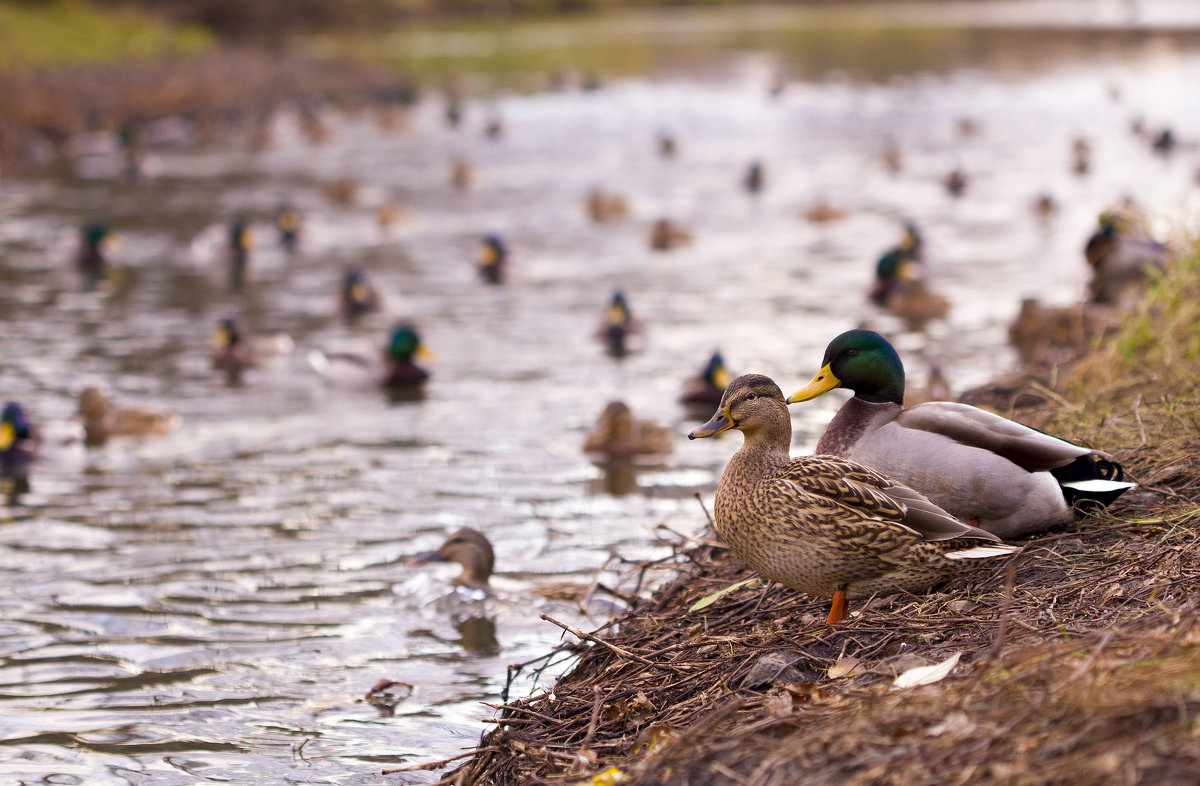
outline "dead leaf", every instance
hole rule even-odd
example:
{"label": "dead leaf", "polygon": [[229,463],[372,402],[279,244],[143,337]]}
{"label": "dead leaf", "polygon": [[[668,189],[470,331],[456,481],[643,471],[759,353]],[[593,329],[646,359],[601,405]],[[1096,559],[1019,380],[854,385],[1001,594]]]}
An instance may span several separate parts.
{"label": "dead leaf", "polygon": [[689,613],[695,612],[705,608],[711,605],[724,596],[745,586],[749,586],[757,581],[757,578],[751,578],[736,583],[708,595],[695,602],[689,609]]}
{"label": "dead leaf", "polygon": [[831,679],[838,679],[851,673],[859,664],[859,660],[852,656],[844,656],[827,669],[827,676]]}
{"label": "dead leaf", "polygon": [[926,730],[927,736],[939,736],[946,733],[950,733],[955,736],[967,736],[975,729],[976,725],[966,714],[960,711],[956,711],[948,714],[942,722]]}
{"label": "dead leaf", "polygon": [[766,697],[763,702],[764,709],[770,717],[777,719],[781,719],[789,717],[792,713],[793,707],[793,697],[788,691],[774,692]]}
{"label": "dead leaf", "polygon": [[893,684],[893,689],[900,689],[935,683],[945,678],[958,663],[962,653],[958,652],[940,663],[930,666],[917,667],[908,670],[897,677]]}

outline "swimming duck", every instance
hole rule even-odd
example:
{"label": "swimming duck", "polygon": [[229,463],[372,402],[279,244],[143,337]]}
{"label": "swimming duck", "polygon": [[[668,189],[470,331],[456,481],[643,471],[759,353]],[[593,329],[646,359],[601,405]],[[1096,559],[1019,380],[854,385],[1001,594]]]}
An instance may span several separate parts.
{"label": "swimming duck", "polygon": [[19,403],[10,401],[6,403],[0,413],[0,474],[12,476],[27,475],[30,465],[37,456],[38,438],[37,432],[32,426],[23,408]]}
{"label": "swimming duck", "polygon": [[354,323],[368,314],[376,312],[380,309],[381,300],[378,292],[369,279],[365,271],[357,267],[350,267],[343,276],[340,299],[340,311],[346,323]]}
{"label": "swimming duck", "polygon": [[1098,304],[1122,306],[1130,299],[1152,270],[1163,267],[1170,261],[1170,248],[1166,245],[1152,240],[1138,218],[1126,211],[1108,210],[1100,215],[1098,228],[1089,238],[1085,246],[1085,256],[1092,269],[1092,276],[1088,286],[1089,301]]}
{"label": "swimming duck", "polygon": [[487,537],[477,530],[465,526],[454,533],[435,551],[420,555],[414,559],[414,564],[424,564],[432,562],[458,562],[464,570],[452,580],[452,584],[486,591],[490,591],[489,579],[493,572],[495,560],[493,548]]}
{"label": "swimming duck", "polygon": [[667,159],[672,159],[677,155],[678,151],[677,141],[673,135],[666,132],[661,132],[658,137],[657,146],[660,157]]}
{"label": "swimming duck", "polygon": [[606,406],[596,424],[589,433],[582,447],[586,453],[605,453],[610,457],[625,457],[644,454],[665,454],[671,452],[673,440],[671,431],[650,421],[636,419],[628,406],[622,401],[613,401]]}
{"label": "swimming duck", "polygon": [[690,244],[692,240],[690,233],[670,219],[662,218],[655,221],[651,229],[650,245],[653,250],[665,251]]}
{"label": "swimming duck", "polygon": [[146,408],[122,408],[114,406],[102,390],[96,387],[88,387],[81,392],[78,403],[79,412],[83,420],[86,442],[92,445],[102,444],[111,436],[134,436],[165,435],[178,425],[179,417]]}
{"label": "swimming duck", "polygon": [[248,264],[250,251],[253,246],[253,234],[245,217],[239,215],[234,218],[230,226],[229,235],[230,285],[232,291],[240,293],[245,281],[245,275]]}
{"label": "swimming duck", "polygon": [[699,374],[688,381],[680,398],[681,403],[689,405],[699,405],[714,407],[718,405],[729,382],[732,378],[724,363],[723,356],[719,351],[715,351]]}
{"label": "swimming duck", "polygon": [[84,277],[85,284],[89,287],[95,287],[105,276],[107,272],[107,262],[105,254],[106,241],[111,237],[108,227],[102,223],[92,222],[84,225],[82,229],[80,246],[77,255],[77,264]]}
{"label": "swimming duck", "polygon": [[597,332],[598,336],[604,340],[608,354],[617,358],[624,357],[629,351],[628,341],[630,337],[639,333],[641,329],[640,324],[632,315],[627,301],[622,291],[617,291],[613,295],[605,318]]}
{"label": "swimming duck", "polygon": [[479,272],[485,283],[498,284],[503,282],[508,262],[508,250],[502,238],[495,234],[489,234],[483,238],[479,261]]}
{"label": "swimming duck", "polygon": [[752,195],[760,194],[764,186],[764,169],[761,161],[756,160],[751,162],[743,178],[742,184],[744,189]]}
{"label": "swimming duck", "polygon": [[358,201],[359,185],[355,179],[349,178],[340,178],[324,185],[322,189],[326,198],[334,204],[346,207],[352,206]]}
{"label": "swimming duck", "polygon": [[1079,303],[1064,307],[1045,306],[1038,299],[1028,298],[1022,301],[1019,312],[1008,327],[1009,341],[1023,362],[1044,365],[1067,361],[1087,348],[1093,339],[1117,328],[1119,324],[1119,313],[1114,307],[1093,303]]}
{"label": "swimming duck", "polygon": [[827,622],[832,625],[846,617],[849,599],[898,592],[922,592],[937,584],[965,574],[1016,551],[994,535],[959,521],[917,492],[851,460],[829,455],[790,457],[791,419],[782,392],[770,378],[752,373],[737,378],[729,385],[714,418],[688,435],[691,439],[709,437],[730,429],[742,430],[745,442],[726,467],[718,485],[714,508],[716,530],[733,551],[751,568],[767,578],[806,593],[834,600]]}
{"label": "swimming duck", "polygon": [[452,160],[450,179],[451,186],[457,190],[466,190],[474,183],[474,172],[473,168],[469,162],[460,158]]}
{"label": "swimming duck", "polygon": [[1090,143],[1086,137],[1077,137],[1072,144],[1072,171],[1076,174],[1081,176],[1086,174],[1090,171],[1091,151],[1091,147]]}
{"label": "swimming duck", "polygon": [[416,364],[414,358],[432,356],[423,345],[415,326],[402,322],[394,328],[382,355],[351,350],[330,352],[314,349],[308,353],[307,359],[311,368],[332,384],[347,387],[378,386],[403,396],[419,391],[430,372]]}
{"label": "swimming duck", "polygon": [[920,323],[930,319],[944,318],[949,310],[949,302],[942,296],[930,290],[923,278],[923,240],[915,225],[908,221],[900,242],[882,255],[877,262],[875,279],[868,293],[868,300],[896,315],[911,322]]}
{"label": "swimming duck", "polygon": [[236,320],[232,318],[224,318],[218,321],[218,327],[212,337],[213,351],[211,355],[211,363],[213,370],[225,371],[229,385],[240,384],[243,371],[277,361],[291,354],[294,348],[294,342],[288,334],[280,333],[265,336],[243,337]]}
{"label": "swimming duck", "polygon": [[949,513],[1004,538],[1022,537],[1073,520],[1073,503],[1087,499],[1106,506],[1135,484],[1123,482],[1123,469],[1106,454],[1075,445],[970,405],[938,400],[903,410],[904,370],[897,352],[883,336],[869,330],[850,330],[828,344],[820,370],[809,385],[792,395],[787,403],[807,401],[840,386],[854,392],[827,427],[817,443],[816,453],[843,456],[868,466],[918,490]]}
{"label": "swimming duck", "polygon": [[963,170],[959,168],[953,168],[943,179],[943,184],[949,194],[953,197],[957,198],[962,196],[965,192],[968,182],[967,176]]}
{"label": "swimming duck", "polygon": [[842,219],[847,215],[846,211],[831,204],[823,200],[818,200],[804,211],[804,217],[809,221],[813,223],[826,223]]}
{"label": "swimming duck", "polygon": [[609,194],[599,190],[593,190],[588,195],[586,202],[587,212],[593,222],[600,223],[605,223],[625,217],[629,211],[627,200],[621,195]]}
{"label": "swimming duck", "polygon": [[300,213],[291,202],[285,200],[278,207],[275,216],[275,224],[278,232],[281,245],[287,253],[294,253],[299,243],[301,227],[301,220]]}

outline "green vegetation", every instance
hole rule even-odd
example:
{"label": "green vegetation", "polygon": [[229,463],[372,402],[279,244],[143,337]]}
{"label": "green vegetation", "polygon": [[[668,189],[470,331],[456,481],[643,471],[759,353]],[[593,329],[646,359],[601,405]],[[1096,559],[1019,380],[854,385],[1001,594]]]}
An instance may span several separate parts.
{"label": "green vegetation", "polygon": [[41,3],[0,2],[0,70],[9,71],[16,69],[52,65],[86,63],[146,58],[175,53],[193,53],[212,46],[213,36],[199,26],[172,27],[153,18],[128,10],[101,10],[77,0],[49,0]]}

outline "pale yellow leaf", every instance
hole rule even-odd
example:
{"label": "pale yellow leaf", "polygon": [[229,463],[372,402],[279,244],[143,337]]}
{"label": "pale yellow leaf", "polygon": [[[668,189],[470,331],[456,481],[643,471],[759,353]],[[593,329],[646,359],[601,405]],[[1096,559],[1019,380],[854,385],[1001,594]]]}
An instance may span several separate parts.
{"label": "pale yellow leaf", "polygon": [[736,583],[703,597],[689,608],[689,612],[695,612],[711,605],[724,596],[745,586],[749,586],[758,580],[755,578],[750,578]]}
{"label": "pale yellow leaf", "polygon": [[899,675],[894,682],[893,689],[900,689],[935,683],[945,678],[953,669],[957,665],[962,653],[960,652],[953,655],[944,661],[935,665],[912,668]]}

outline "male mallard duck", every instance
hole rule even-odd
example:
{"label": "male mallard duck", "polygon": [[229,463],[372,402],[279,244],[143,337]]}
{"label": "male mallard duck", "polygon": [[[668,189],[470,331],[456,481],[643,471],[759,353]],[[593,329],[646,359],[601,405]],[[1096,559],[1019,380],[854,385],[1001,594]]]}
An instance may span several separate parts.
{"label": "male mallard duck", "polygon": [[1166,265],[1170,258],[1170,249],[1164,244],[1152,240],[1140,219],[1128,211],[1110,210],[1100,214],[1098,229],[1089,238],[1085,246],[1085,256],[1092,269],[1092,277],[1088,285],[1089,299],[1091,303],[1122,306],[1146,279],[1149,272]]}
{"label": "male mallard duck", "polygon": [[250,251],[253,247],[253,234],[245,217],[239,215],[234,218],[230,226],[229,235],[230,286],[232,291],[240,293],[245,281],[245,275],[248,264]]}
{"label": "male mallard duck", "polygon": [[294,348],[294,342],[288,334],[280,333],[265,336],[243,337],[234,318],[223,318],[218,323],[218,327],[212,338],[213,349],[211,363],[213,369],[225,372],[230,385],[240,384],[242,372],[247,369],[257,368],[281,359],[291,354]]}
{"label": "male mallard duck", "polygon": [[732,378],[724,363],[723,357],[719,351],[715,351],[699,374],[688,381],[680,398],[681,403],[691,405],[702,405],[714,407],[719,404],[724,391]]}
{"label": "male mallard duck", "polygon": [[930,290],[923,278],[924,272],[921,260],[923,252],[923,241],[915,225],[908,221],[900,242],[885,252],[877,262],[875,279],[868,293],[868,299],[897,316],[910,321],[921,322],[926,320],[944,318],[949,311],[949,302],[942,296]]}
{"label": "male mallard duck", "polygon": [[671,431],[652,422],[636,419],[628,406],[622,401],[613,401],[606,406],[595,426],[589,433],[583,445],[584,452],[606,454],[610,457],[625,457],[644,454],[663,454],[671,452],[673,440]]}
{"label": "male mallard duck", "polygon": [[726,466],[718,486],[714,507],[716,530],[743,562],[766,578],[810,594],[834,599],[828,620],[833,625],[846,617],[848,599],[880,593],[921,592],[1016,551],[1016,547],[1001,544],[996,536],[958,521],[919,493],[857,463],[834,456],[790,457],[791,421],[782,392],[769,377],[754,374],[738,377],[728,386],[715,417],[691,433],[688,438],[709,437],[732,428],[744,433],[744,444]]}
{"label": "male mallard duck", "polygon": [[379,386],[400,394],[415,391],[429,378],[429,372],[416,364],[414,359],[431,355],[423,345],[415,327],[407,323],[401,323],[394,328],[382,356],[355,350],[331,352],[314,349],[308,353],[307,359],[311,368],[333,385],[345,387]]}
{"label": "male mallard duck", "polygon": [[23,408],[18,402],[6,402],[0,413],[0,474],[9,475],[24,475],[28,473],[30,465],[37,456],[38,438],[37,432],[32,426]]}
{"label": "male mallard duck", "polygon": [[868,330],[851,330],[835,338],[827,347],[821,369],[809,385],[792,395],[788,403],[806,401],[840,386],[855,392],[827,427],[816,446],[816,453],[843,456],[868,466],[914,488],[953,515],[1004,538],[1020,537],[1073,520],[1072,503],[1087,498],[1106,506],[1134,484],[1122,482],[1123,470],[1105,454],[1078,446],[968,405],[938,400],[903,410],[904,370],[898,354],[883,336]]}
{"label": "male mallard duck", "polygon": [[653,250],[665,251],[690,244],[692,240],[690,233],[670,219],[662,218],[655,221],[651,229],[650,245]]}
{"label": "male mallard duck", "polygon": [[365,271],[357,267],[349,267],[343,277],[340,298],[340,311],[345,321],[349,323],[354,323],[368,314],[376,312],[380,309],[381,299],[379,293],[370,281]]}
{"label": "male mallard duck", "polygon": [[508,262],[508,250],[502,238],[495,234],[489,234],[483,238],[479,261],[479,270],[481,276],[486,283],[498,284],[503,282]]}
{"label": "male mallard duck", "polygon": [[78,403],[79,412],[82,417],[87,444],[98,445],[115,436],[136,436],[163,435],[169,433],[179,422],[178,416],[144,408],[122,408],[114,406],[105,394],[97,387],[88,387],[81,392]]}
{"label": "male mallard duck", "polygon": [[479,531],[465,526],[454,533],[435,551],[420,555],[414,559],[414,564],[423,564],[433,562],[458,562],[463,568],[462,573],[452,580],[453,584],[486,591],[490,590],[489,579],[493,572],[495,560],[493,548],[488,539]]}
{"label": "male mallard duck", "polygon": [[622,291],[617,291],[613,295],[605,318],[598,329],[597,334],[605,343],[608,353],[614,357],[619,358],[624,357],[629,351],[628,341],[631,336],[638,334],[641,330],[640,324],[632,315],[627,301]]}
{"label": "male mallard duck", "polygon": [[760,194],[764,186],[764,171],[762,161],[754,160],[748,167],[742,181],[743,187],[750,194],[755,195]]}
{"label": "male mallard duck", "polygon": [[965,192],[968,182],[967,176],[962,169],[956,167],[949,172],[943,179],[943,184],[949,194],[953,197],[957,198],[962,196]]}
{"label": "male mallard duck", "polygon": [[88,287],[95,287],[105,276],[107,272],[107,263],[105,253],[106,242],[110,236],[109,227],[100,223],[93,222],[85,225],[82,229],[80,246],[77,255],[77,264],[84,277],[85,282]]}
{"label": "male mallard duck", "polygon": [[299,212],[290,201],[285,200],[278,206],[275,216],[275,225],[278,232],[281,245],[287,253],[294,253],[299,243],[301,227],[301,217]]}

